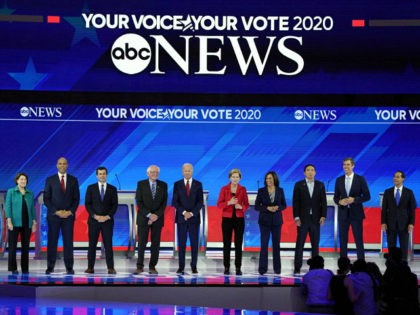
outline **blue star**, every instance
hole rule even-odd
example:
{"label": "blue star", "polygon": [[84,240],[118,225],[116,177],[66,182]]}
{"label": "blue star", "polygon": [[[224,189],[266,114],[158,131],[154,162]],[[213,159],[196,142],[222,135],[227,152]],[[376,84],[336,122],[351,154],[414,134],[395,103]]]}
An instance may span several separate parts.
{"label": "blue star", "polygon": [[35,68],[32,58],[29,58],[26,68],[24,72],[19,72],[15,73],[9,72],[8,74],[14,79],[18,82],[20,83],[20,89],[23,90],[33,90],[44,80],[47,75],[48,74],[42,73],[38,73]]}
{"label": "blue star", "polygon": [[9,9],[7,3],[8,2],[4,2],[3,6],[4,7],[0,8],[0,14],[4,15],[8,15],[12,14],[15,10],[16,9]]}
{"label": "blue star", "polygon": [[85,38],[86,38],[96,45],[96,46],[100,47],[100,44],[97,35],[96,29],[92,28],[85,28],[84,20],[80,17],[64,17],[65,20],[74,27],[75,31],[71,45],[74,46]]}

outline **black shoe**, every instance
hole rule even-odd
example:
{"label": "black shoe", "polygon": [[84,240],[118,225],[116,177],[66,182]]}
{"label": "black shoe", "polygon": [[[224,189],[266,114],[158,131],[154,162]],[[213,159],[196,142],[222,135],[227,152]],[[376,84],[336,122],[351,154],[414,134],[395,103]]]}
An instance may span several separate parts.
{"label": "black shoe", "polygon": [[196,267],[193,267],[192,270],[192,274],[198,274],[198,271]]}
{"label": "black shoe", "polygon": [[94,268],[92,268],[88,267],[84,272],[88,274],[94,274]]}
{"label": "black shoe", "polygon": [[259,273],[261,276],[265,274],[267,272],[261,271],[259,271]]}
{"label": "black shoe", "polygon": [[19,274],[18,270],[15,270],[11,271],[13,275],[15,275]]}
{"label": "black shoe", "polygon": [[108,268],[108,274],[115,274],[113,275],[117,274],[116,270],[113,268]]}
{"label": "black shoe", "polygon": [[229,268],[227,268],[225,267],[224,271],[224,275],[229,275],[230,273]]}
{"label": "black shoe", "polygon": [[157,275],[158,273],[158,271],[153,267],[151,268],[149,268],[149,274]]}
{"label": "black shoe", "polygon": [[273,272],[277,275],[280,275],[281,273],[281,271],[280,270],[276,270]]}
{"label": "black shoe", "polygon": [[75,273],[73,269],[67,269],[66,274],[69,275],[74,275]]}
{"label": "black shoe", "polygon": [[138,275],[142,273],[144,272],[142,271],[144,271],[142,267],[137,267],[137,268],[133,273],[133,275]]}
{"label": "black shoe", "polygon": [[23,275],[28,275],[29,273],[29,271],[27,270],[23,271],[22,272]]}
{"label": "black shoe", "polygon": [[237,276],[241,276],[243,274],[240,268],[236,268],[236,274]]}
{"label": "black shoe", "polygon": [[45,274],[50,274],[54,272],[54,269],[52,268],[47,268],[45,272]]}
{"label": "black shoe", "polygon": [[300,274],[300,269],[299,268],[295,268],[293,272],[293,274]]}
{"label": "black shoe", "polygon": [[184,275],[184,270],[180,268],[177,268],[179,269],[175,272],[179,275]]}

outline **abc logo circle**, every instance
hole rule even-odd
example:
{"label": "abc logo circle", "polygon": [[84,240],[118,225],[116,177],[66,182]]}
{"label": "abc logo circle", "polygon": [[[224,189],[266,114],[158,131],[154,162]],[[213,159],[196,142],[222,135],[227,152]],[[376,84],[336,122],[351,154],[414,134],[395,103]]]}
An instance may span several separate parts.
{"label": "abc logo circle", "polygon": [[28,117],[30,112],[29,108],[25,107],[22,107],[20,110],[20,115],[23,117]]}
{"label": "abc logo circle", "polygon": [[151,49],[149,43],[142,37],[138,35],[133,33],[129,33],[121,36],[115,41],[112,47],[111,52],[111,57],[113,62],[117,69],[124,73],[129,74],[135,74],[139,73],[145,69],[149,65],[151,58]]}
{"label": "abc logo circle", "polygon": [[300,110],[296,110],[294,114],[295,119],[298,120],[302,120],[303,118],[303,112]]}

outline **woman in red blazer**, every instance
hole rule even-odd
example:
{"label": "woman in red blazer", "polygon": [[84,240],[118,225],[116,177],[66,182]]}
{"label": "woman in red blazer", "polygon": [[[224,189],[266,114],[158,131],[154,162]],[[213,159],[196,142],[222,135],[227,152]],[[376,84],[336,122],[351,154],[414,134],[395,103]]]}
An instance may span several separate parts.
{"label": "woman in red blazer", "polygon": [[230,257],[232,233],[234,230],[235,259],[236,275],[242,275],[241,267],[242,261],[242,249],[244,229],[245,225],[244,218],[244,213],[249,207],[248,197],[246,188],[238,184],[241,178],[241,171],[238,169],[232,169],[229,174],[230,183],[222,187],[219,194],[217,205],[222,211],[222,222],[223,244],[224,275],[229,275],[230,263]]}

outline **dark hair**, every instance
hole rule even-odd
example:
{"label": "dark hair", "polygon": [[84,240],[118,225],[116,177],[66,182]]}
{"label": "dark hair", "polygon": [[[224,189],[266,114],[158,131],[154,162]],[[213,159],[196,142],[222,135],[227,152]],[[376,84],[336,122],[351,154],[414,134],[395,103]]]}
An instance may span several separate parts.
{"label": "dark hair", "polygon": [[323,269],[324,267],[324,260],[322,256],[321,256],[318,255],[311,258],[307,261],[307,263],[310,267],[310,269]]}
{"label": "dark hair", "polygon": [[354,159],[350,157],[347,157],[343,159],[343,162],[348,161],[350,161],[353,166],[355,165],[355,163]]}
{"label": "dark hair", "polygon": [[23,172],[19,172],[14,178],[14,182],[17,184],[18,179],[22,176],[24,176],[26,179],[28,184],[28,178],[27,174]]}
{"label": "dark hair", "polygon": [[99,166],[98,168],[97,166],[96,173],[97,175],[98,173],[98,171],[105,170],[106,174],[108,174],[108,172],[107,168],[103,166]]}
{"label": "dark hair", "polygon": [[273,177],[274,182],[274,186],[277,186],[278,187],[280,183],[279,180],[278,176],[277,176],[276,172],[272,171],[270,171],[266,173],[264,179],[264,184],[266,187],[266,179],[268,175],[272,175]]}
{"label": "dark hair", "polygon": [[365,260],[363,259],[359,259],[355,261],[352,266],[352,272],[367,272],[367,264]]}
{"label": "dark hair", "polygon": [[312,164],[306,164],[304,167],[304,173],[308,167],[313,167],[314,169],[315,170],[316,170],[315,166]]}
{"label": "dark hair", "polygon": [[337,263],[339,270],[339,274],[340,272],[344,272],[351,269],[351,263],[349,258],[347,257],[340,257],[337,262]]}
{"label": "dark hair", "polygon": [[394,174],[395,176],[396,173],[400,173],[402,178],[406,179],[405,178],[406,176],[404,172],[400,170],[397,170]]}

